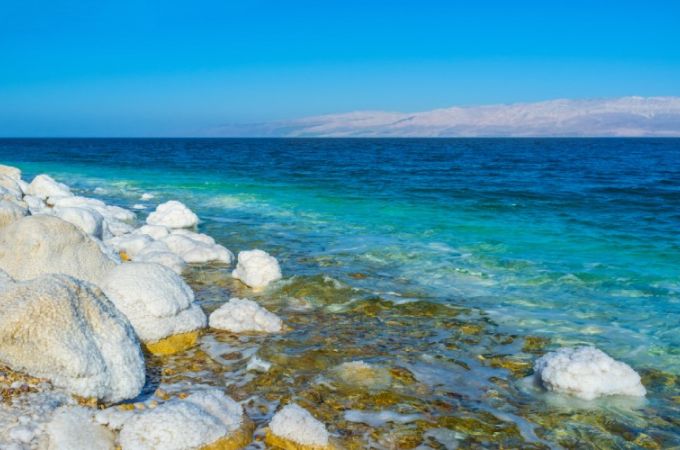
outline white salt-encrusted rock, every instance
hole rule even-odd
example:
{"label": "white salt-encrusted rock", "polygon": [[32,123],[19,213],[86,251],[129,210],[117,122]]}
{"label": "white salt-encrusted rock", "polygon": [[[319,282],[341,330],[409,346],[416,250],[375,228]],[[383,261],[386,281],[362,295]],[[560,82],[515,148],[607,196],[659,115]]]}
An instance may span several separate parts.
{"label": "white salt-encrusted rock", "polygon": [[156,240],[163,238],[170,234],[170,229],[164,226],[156,225],[144,225],[133,232],[136,234],[142,234],[147,235]]}
{"label": "white salt-encrusted rock", "polygon": [[171,228],[186,228],[195,226],[198,222],[198,217],[188,208],[185,205],[178,201],[171,200],[158,206],[155,211],[150,214],[147,219],[147,223],[150,225],[159,225]]}
{"label": "white salt-encrusted rock", "polygon": [[9,287],[10,285],[14,283],[14,280],[5,272],[1,269],[0,270],[0,292],[5,289]]}
{"label": "white salt-encrusted rock", "polygon": [[134,397],[140,392],[145,380],[144,362],[139,343],[130,323],[114,306],[97,287],[62,274],[51,274],[30,281],[13,283],[0,292],[0,360],[16,370],[26,372],[33,376],[49,379],[54,384],[82,397],[94,397],[109,401],[118,401]]}
{"label": "white salt-encrusted rock", "polygon": [[117,206],[107,205],[102,200],[87,197],[77,196],[52,196],[47,199],[47,203],[56,209],[63,208],[82,208],[93,211],[102,216],[103,220],[103,227],[102,238],[107,239],[113,236],[118,236],[129,233],[134,229],[128,222],[135,220],[136,216],[134,212],[128,210]]}
{"label": "white salt-encrusted rock", "polygon": [[113,433],[105,427],[94,422],[92,416],[92,411],[81,407],[61,407],[55,413],[52,419],[47,425],[47,432],[49,443],[48,450],[113,450],[115,447],[115,439]]}
{"label": "white salt-encrusted rock", "polygon": [[172,335],[189,332],[205,327],[207,320],[201,308],[194,301],[193,291],[176,273],[166,267],[157,264],[132,262],[119,265],[109,273],[102,283],[102,289],[119,310],[127,316],[141,340],[145,342],[155,342]]}
{"label": "white salt-encrusted rock", "polygon": [[0,267],[17,280],[28,280],[47,273],[62,273],[97,284],[117,264],[101,250],[97,241],[70,223],[59,218],[48,215],[37,215],[25,217],[3,228],[0,238]]}
{"label": "white salt-encrusted rock", "polygon": [[[233,259],[233,254],[226,248],[214,242],[209,236],[196,233],[191,234],[199,237],[200,241],[189,236],[173,232],[173,233],[161,239],[168,247],[172,252],[179,256],[185,261],[189,263],[201,263],[214,261],[218,261],[230,264]],[[212,240],[212,244],[207,240]]]}
{"label": "white salt-encrusted rock", "polygon": [[45,213],[48,208],[45,202],[41,198],[30,195],[24,195],[23,200],[26,204],[31,214],[36,214]]}
{"label": "white salt-encrusted rock", "polygon": [[54,215],[73,224],[86,233],[99,239],[102,239],[104,219],[102,215],[96,211],[88,208],[78,207],[55,207],[53,210]]}
{"label": "white salt-encrusted rock", "polygon": [[0,200],[0,228],[4,227],[21,219],[29,214],[28,209],[20,206],[13,202],[5,200]]}
{"label": "white salt-encrusted rock", "polygon": [[0,187],[4,187],[4,188],[14,192],[19,198],[23,195],[23,191],[19,183],[20,180],[10,177],[6,175],[0,175]]}
{"label": "white salt-encrusted rock", "polygon": [[42,174],[35,177],[29,185],[26,193],[43,199],[54,196],[71,196],[72,192],[68,186],[62,183],[56,181],[48,175]]}
{"label": "white salt-encrusted rock", "polygon": [[0,200],[4,200],[16,203],[22,202],[22,196],[20,192],[7,188],[3,186],[0,186]]}
{"label": "white salt-encrusted rock", "polygon": [[15,167],[0,164],[0,175],[5,175],[10,177],[16,180],[20,180],[21,178],[21,170]]}
{"label": "white salt-encrusted rock", "polygon": [[137,255],[134,260],[137,262],[156,263],[166,267],[178,274],[182,274],[186,267],[185,261],[174,253],[161,251],[148,251],[145,250]]}
{"label": "white salt-encrusted rock", "polygon": [[127,235],[117,236],[106,240],[105,243],[120,252],[124,252],[129,258],[134,259],[137,254],[142,251],[145,247],[154,242],[152,238],[146,235],[139,234],[125,234]]}
{"label": "white salt-encrusted rock", "polygon": [[264,251],[257,249],[253,250],[239,252],[237,266],[232,273],[233,277],[238,279],[245,284],[254,288],[261,288],[266,287],[269,283],[277,280],[282,277],[280,268],[278,262],[275,258]]}
{"label": "white salt-encrusted rock", "polygon": [[220,391],[213,389],[192,394],[184,400],[171,400],[153,409],[147,410],[133,416],[124,423],[119,436],[119,442],[123,450],[194,450],[216,442],[238,432],[244,426],[245,418],[241,405]]}
{"label": "white salt-encrusted rock", "polygon": [[272,434],[283,439],[307,446],[312,446],[327,447],[329,444],[329,435],[324,424],[317,420],[305,409],[293,403],[286,406],[276,413],[269,424],[269,429]]}
{"label": "white salt-encrusted rock", "polygon": [[586,346],[587,347],[564,348],[548,353],[537,360],[534,365],[535,381],[547,390],[564,393],[589,400],[602,396],[621,395],[640,397],[646,395],[646,390],[642,384],[640,376],[627,364],[615,360],[597,348]]}
{"label": "white salt-encrusted rock", "polygon": [[247,299],[233,298],[212,313],[209,319],[209,324],[211,328],[231,331],[236,333],[252,331],[255,332],[276,333],[281,331],[283,326],[282,320],[277,316],[259,305],[254,301]]}

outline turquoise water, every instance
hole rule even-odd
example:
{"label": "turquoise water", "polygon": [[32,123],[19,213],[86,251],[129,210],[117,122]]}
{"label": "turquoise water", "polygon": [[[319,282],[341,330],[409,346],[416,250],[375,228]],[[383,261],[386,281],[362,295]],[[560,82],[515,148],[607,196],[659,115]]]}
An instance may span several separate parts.
{"label": "turquoise water", "polygon": [[[634,365],[677,371],[680,367],[680,333],[676,333],[680,310],[680,139],[550,139],[376,140],[0,140],[0,161],[21,167],[28,177],[44,171],[92,195],[129,207],[173,198],[186,202],[204,221],[200,227],[233,251],[258,246],[278,255],[286,275],[324,274],[395,301],[431,300],[481,309],[507,332],[546,335],[558,343],[592,343]],[[157,194],[153,202],[143,202],[138,198],[143,191]],[[366,274],[361,280],[350,277],[352,273]]]}

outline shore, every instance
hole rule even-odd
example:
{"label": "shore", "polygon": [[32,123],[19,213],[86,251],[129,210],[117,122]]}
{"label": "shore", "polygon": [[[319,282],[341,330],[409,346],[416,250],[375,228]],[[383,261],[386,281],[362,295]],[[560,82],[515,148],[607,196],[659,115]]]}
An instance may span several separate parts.
{"label": "shore", "polygon": [[[8,366],[2,381],[5,401],[0,417],[1,444],[18,448],[73,448],[79,441],[93,449],[93,438],[103,448],[171,448],[167,443],[184,436],[175,448],[239,448],[246,444],[318,448],[347,447],[413,448],[424,445],[446,448],[494,442],[509,446],[551,447],[553,439],[549,431],[565,413],[527,404],[564,398],[574,412],[597,397],[610,397],[634,412],[644,404],[645,386],[659,382],[665,374],[643,374],[642,384],[634,370],[597,353],[548,353],[556,347],[544,338],[503,333],[479,310],[420,301],[399,304],[379,298],[360,298],[355,287],[322,275],[298,276],[282,272],[275,255],[245,247],[234,253],[200,231],[200,220],[187,205],[172,201],[161,203],[142,222],[137,213],[72,192],[70,187],[43,175],[24,182],[19,171],[3,166],[0,260],[2,301],[29,330],[18,348],[16,330],[0,343],[0,354]],[[63,297],[69,301],[60,319],[66,328],[40,323],[52,317],[40,311]],[[71,328],[91,345],[73,349],[63,331]],[[180,418],[184,414],[195,416],[202,436],[192,436]],[[592,415],[594,423],[604,425],[612,418],[605,410]],[[656,441],[640,430],[632,439],[640,445]],[[442,370],[441,358],[453,363],[454,369]],[[51,349],[33,342],[64,343]],[[32,315],[21,315],[30,301]],[[92,308],[104,319],[92,320]],[[627,412],[619,417],[625,423],[631,419]],[[54,361],[43,360],[48,354],[57,355]],[[153,438],[142,436],[151,426]],[[358,281],[368,275],[355,272]],[[575,360],[583,370],[573,371]]]}

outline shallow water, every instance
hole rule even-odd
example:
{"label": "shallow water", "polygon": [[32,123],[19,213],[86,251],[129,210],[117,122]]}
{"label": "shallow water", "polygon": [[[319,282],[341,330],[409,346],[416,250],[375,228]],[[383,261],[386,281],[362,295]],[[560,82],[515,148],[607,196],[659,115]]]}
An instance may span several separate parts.
{"label": "shallow water", "polygon": [[[579,446],[586,442],[598,447],[655,448],[680,445],[678,324],[680,304],[680,140],[665,139],[387,140],[0,140],[0,161],[21,167],[27,178],[44,171],[86,193],[123,206],[152,206],[167,199],[182,199],[203,218],[200,228],[234,251],[260,246],[278,257],[287,280],[258,295],[233,282],[224,267],[197,267],[188,275],[202,305],[209,311],[233,295],[252,296],[281,315],[292,330],[281,336],[269,337],[206,333],[198,347],[184,354],[153,360],[155,385],[188,382],[227,386],[231,394],[247,403],[249,412],[261,428],[278,403],[293,398],[322,418],[345,445],[410,448],[425,444],[434,448]],[[521,380],[531,373],[532,360],[551,347],[590,342],[641,371],[650,392],[647,401],[638,404],[614,399],[585,404],[537,392]],[[391,382],[374,387],[344,384],[333,369],[340,363],[361,359],[389,371]],[[253,354],[274,364],[267,374],[244,370]],[[141,193],[154,193],[154,200],[141,201]]]}

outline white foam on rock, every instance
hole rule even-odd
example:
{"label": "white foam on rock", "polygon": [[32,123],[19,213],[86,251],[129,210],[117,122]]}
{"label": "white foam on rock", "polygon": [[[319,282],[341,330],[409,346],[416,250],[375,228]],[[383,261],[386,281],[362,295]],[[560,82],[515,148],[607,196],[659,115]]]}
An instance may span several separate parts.
{"label": "white foam on rock", "polygon": [[145,367],[138,340],[129,322],[113,305],[97,287],[62,274],[51,274],[30,281],[13,283],[0,292],[0,360],[16,370],[25,372],[36,377],[49,379],[52,383],[82,397],[94,397],[109,401],[118,401],[138,395],[145,381]]}
{"label": "white foam on rock", "polygon": [[48,175],[44,174],[36,176],[29,185],[26,193],[43,199],[54,196],[71,196],[72,192],[68,186],[62,183],[56,181]]}
{"label": "white foam on rock", "polygon": [[198,221],[198,217],[188,208],[185,205],[178,201],[171,200],[158,206],[155,211],[150,214],[147,218],[147,223],[150,225],[160,225],[172,228],[188,228],[197,225]]}
{"label": "white foam on rock", "polygon": [[244,424],[244,415],[242,406],[216,388],[195,393],[183,400],[171,400],[155,408],[133,415],[124,422],[119,437],[119,442],[123,450],[186,450],[197,449],[219,440],[238,430]]}
{"label": "white foam on rock", "polygon": [[159,264],[131,262],[119,265],[109,273],[102,283],[102,289],[120,311],[127,316],[141,340],[145,342],[154,342],[172,335],[193,331],[205,327],[207,321],[205,315],[199,306],[194,303],[194,294],[190,287],[172,270]]}
{"label": "white foam on rock", "polygon": [[279,279],[282,277],[280,268],[278,262],[275,258],[264,251],[257,249],[253,250],[239,252],[237,266],[232,273],[233,277],[238,279],[245,284],[253,288],[261,288],[265,287],[270,283]]}
{"label": "white foam on rock", "polygon": [[296,404],[293,403],[286,406],[276,413],[269,424],[269,428],[272,433],[278,437],[304,445],[315,446],[328,446],[329,442],[329,435],[324,424],[313,417],[308,411]]}
{"label": "white foam on rock", "polygon": [[92,416],[92,411],[81,407],[61,407],[55,413],[52,419],[47,425],[47,431],[49,442],[49,450],[113,450],[115,447],[115,439],[113,433],[102,425],[94,423]]}
{"label": "white foam on rock", "polygon": [[0,267],[16,280],[29,280],[48,273],[64,273],[80,279],[98,284],[109,271],[115,266],[116,262],[103,252],[97,240],[89,236],[72,224],[54,216],[46,215],[37,215],[25,217],[4,227],[0,236]]}
{"label": "white foam on rock", "polygon": [[589,400],[602,396],[621,395],[641,397],[646,395],[646,390],[641,382],[640,376],[629,366],[623,362],[617,361],[595,347],[586,346],[573,348],[562,348],[554,352],[549,353],[536,360],[534,367],[534,381],[547,390],[563,393]]}
{"label": "white foam on rock", "polygon": [[209,320],[210,327],[217,329],[225,330],[237,333],[242,332],[256,332],[273,333],[280,332],[283,327],[282,321],[279,317],[262,307],[252,300],[246,299],[232,298],[211,314]]}

